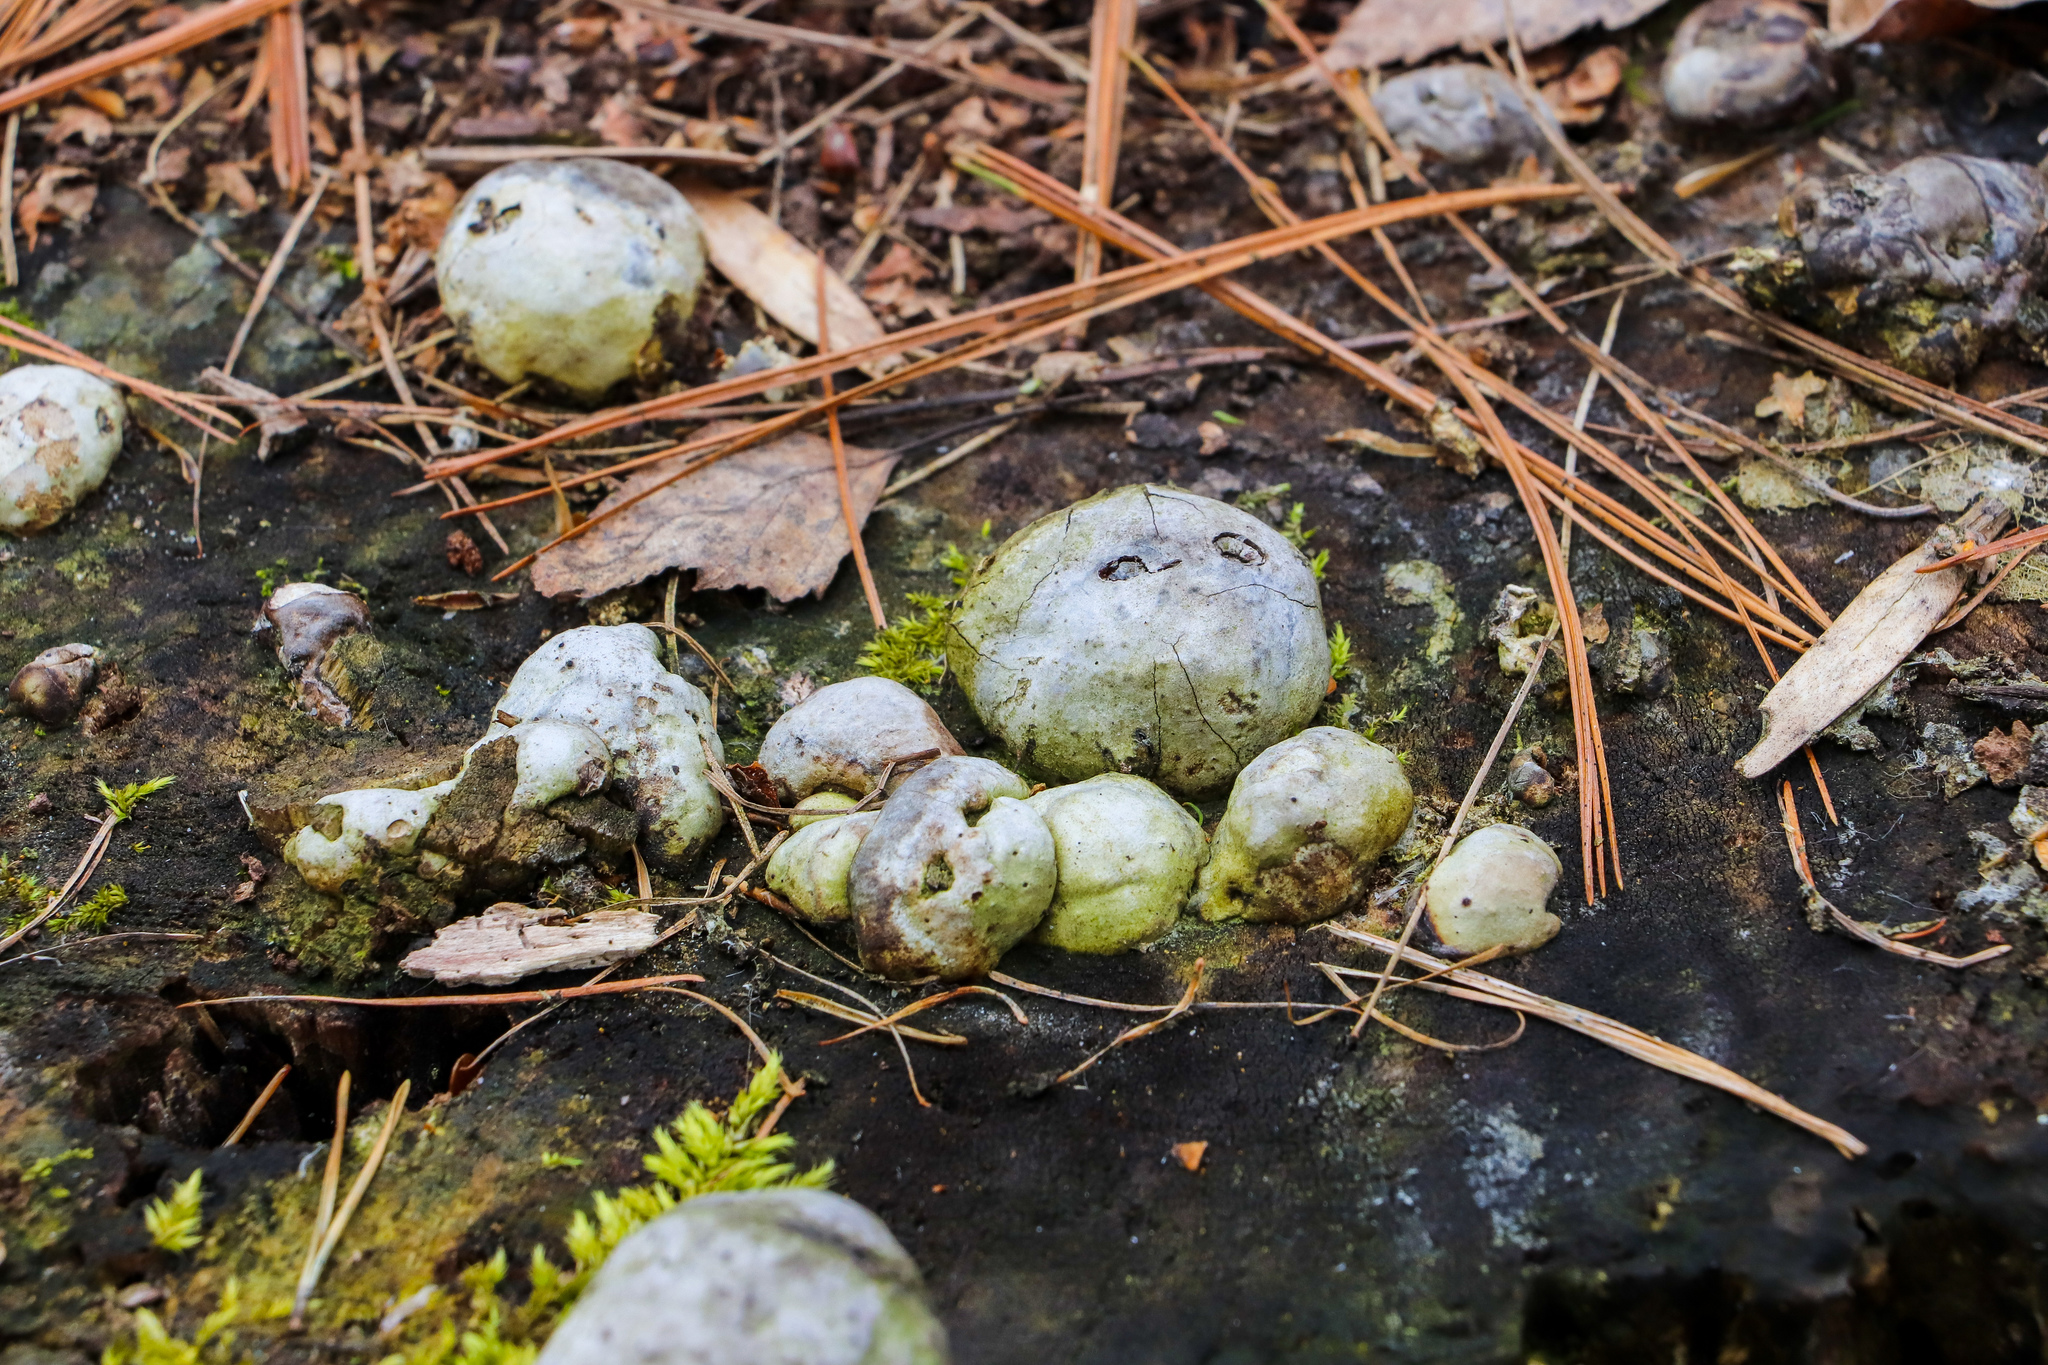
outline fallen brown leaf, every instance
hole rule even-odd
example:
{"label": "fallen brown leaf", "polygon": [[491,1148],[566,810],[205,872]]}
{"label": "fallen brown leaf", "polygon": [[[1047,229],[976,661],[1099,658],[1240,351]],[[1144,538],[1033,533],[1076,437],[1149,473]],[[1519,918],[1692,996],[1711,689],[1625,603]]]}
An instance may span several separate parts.
{"label": "fallen brown leaf", "polygon": [[607,97],[586,126],[598,133],[604,144],[617,147],[635,147],[646,146],[653,140],[644,121],[633,112],[633,101],[622,95],[615,94]]}
{"label": "fallen brown leaf", "polygon": [[[52,164],[42,168],[30,189],[23,195],[17,207],[17,219],[26,239],[27,250],[34,251],[38,243],[41,226],[62,221],[82,222],[96,199],[97,189],[90,172],[82,168]],[[70,183],[81,179],[86,182],[82,185]]]}
{"label": "fallen brown leaf", "polygon": [[894,242],[881,260],[869,269],[863,278],[863,294],[871,292],[873,287],[898,279],[903,279],[915,284],[931,277],[934,271],[910,247],[901,242]]}
{"label": "fallen brown leaf", "polygon": [[206,189],[201,211],[211,212],[225,196],[244,214],[256,212],[262,202],[241,165],[230,162],[208,164],[205,169]]}
{"label": "fallen brown leaf", "polygon": [[[1408,64],[1455,46],[1473,54],[1504,43],[1507,33],[1499,0],[1444,0],[1435,4],[1417,4],[1412,0],[1362,0],[1344,21],[1325,55],[1332,69],[1363,69]],[[1657,9],[1662,0],[1523,0],[1512,7],[1517,35],[1525,50],[1546,47],[1582,29],[1598,25],[1617,31]]]}
{"label": "fallen brown leaf", "polygon": [[[625,509],[592,531],[542,554],[532,568],[534,587],[544,595],[572,593],[585,597],[637,583],[672,568],[695,568],[697,589],[761,587],[783,602],[826,590],[851,547],[842,517],[831,445],[821,436],[800,432],[747,449],[667,486]],[[855,521],[863,525],[896,463],[894,454],[850,445],[845,448]],[[665,461],[636,472],[592,514],[628,500],[672,474],[675,462]],[[720,423],[703,434],[742,431],[744,423]]]}
{"label": "fallen brown leaf", "polygon": [[1051,215],[1040,209],[1026,207],[1014,208],[999,203],[967,206],[927,207],[910,211],[906,216],[912,224],[957,233],[984,231],[999,235],[1006,235],[1053,221]]}
{"label": "fallen brown leaf", "polygon": [[2026,0],[1983,0],[1982,5],[1960,0],[1829,0],[1828,15],[1831,44],[1838,47],[1851,42],[1913,42],[1957,32],[1983,20],[1993,11],[2013,8]]}
{"label": "fallen brown leaf", "polygon": [[1754,410],[1756,417],[1781,416],[1794,427],[1803,430],[1805,426],[1805,405],[1807,399],[1825,392],[1828,383],[1810,370],[1795,378],[1778,371],[1773,374],[1770,394],[1758,402]]}
{"label": "fallen brown leaf", "polygon": [[58,110],[47,139],[52,145],[76,136],[85,146],[97,147],[113,135],[113,121],[107,114],[98,109],[82,104],[75,104]]}
{"label": "fallen brown leaf", "polygon": [[[709,261],[730,282],[778,322],[814,346],[818,342],[817,255],[777,225],[763,211],[735,195],[702,182],[683,182],[680,187],[703,221]],[[834,349],[845,349],[880,340],[885,330],[855,292],[836,272],[827,270],[826,287],[829,333]]]}

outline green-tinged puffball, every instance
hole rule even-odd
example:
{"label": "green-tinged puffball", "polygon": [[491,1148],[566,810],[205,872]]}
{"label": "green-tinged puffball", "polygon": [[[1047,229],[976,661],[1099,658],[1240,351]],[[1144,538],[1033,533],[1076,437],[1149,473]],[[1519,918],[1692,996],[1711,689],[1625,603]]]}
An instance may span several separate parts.
{"label": "green-tinged puffball", "polygon": [[1552,847],[1529,830],[1511,824],[1492,824],[1467,835],[1437,867],[1428,879],[1425,901],[1432,931],[1443,946],[1462,957],[1498,947],[1514,954],[1541,947],[1559,932],[1562,922],[1545,907],[1563,869]]}
{"label": "green-tinged puffball", "polygon": [[1024,803],[1040,815],[1052,835],[1057,863],[1057,882],[1050,911],[1033,936],[1036,941],[1071,951],[1106,954],[1125,951],[1165,934],[1178,918],[1203,857],[1206,842],[1200,826],[1180,804],[1153,783],[1132,775],[1107,774],[1035,794]]}
{"label": "green-tinged puffball", "polygon": [[842,922],[852,917],[847,888],[855,855],[880,816],[880,811],[864,811],[851,815],[819,818],[796,831],[772,854],[765,873],[768,886],[814,923]]}

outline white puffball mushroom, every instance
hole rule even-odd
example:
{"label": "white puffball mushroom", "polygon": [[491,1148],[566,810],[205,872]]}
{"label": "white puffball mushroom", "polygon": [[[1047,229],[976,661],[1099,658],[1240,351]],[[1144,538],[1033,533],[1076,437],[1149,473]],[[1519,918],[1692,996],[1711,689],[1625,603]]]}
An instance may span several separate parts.
{"label": "white puffball mushroom", "polygon": [[1240,774],[1212,840],[1209,861],[1202,869],[1193,904],[1204,919],[1314,923],[1350,908],[1364,895],[1375,860],[1400,837],[1414,809],[1413,790],[1394,753],[1348,730],[1317,726],[1267,749]]}
{"label": "white puffball mushroom", "polygon": [[602,738],[589,726],[576,721],[553,719],[524,720],[509,731],[517,746],[516,766],[517,780],[508,808],[539,810],[562,796],[591,794],[603,788],[608,777],[611,755]]}
{"label": "white puffball mushroom", "polygon": [[1103,774],[1081,782],[1038,792],[1024,803],[1043,819],[1053,840],[1058,874],[1052,904],[1033,936],[1036,941],[1074,952],[1106,954],[1126,951],[1164,935],[1177,921],[1204,856],[1206,842],[1199,823],[1177,802],[1152,782],[1131,775]]}
{"label": "white puffball mushroom", "polygon": [[363,867],[386,858],[407,856],[415,851],[419,836],[457,781],[453,779],[422,789],[367,788],[330,794],[316,803],[310,822],[298,830],[283,847],[282,856],[314,890],[340,895],[346,881]]}
{"label": "white puffball mushroom", "polygon": [[925,1299],[918,1267],[874,1214],[843,1196],[805,1187],[699,1195],[658,1216],[620,1241],[542,1349],[538,1365],[943,1365],[948,1357],[945,1331]]}
{"label": "white puffball mushroom", "polygon": [[82,370],[64,365],[19,365],[0,376],[0,529],[20,535],[40,531],[54,524],[104,481],[122,445],[126,412],[123,396],[115,386]]}
{"label": "white puffball mushroom", "polygon": [[1424,162],[1441,162],[1456,168],[1515,168],[1531,154],[1546,162],[1552,153],[1537,119],[1555,120],[1547,105],[1533,111],[1513,79],[1485,66],[1469,63],[1450,63],[1413,70],[1386,80],[1371,98],[1395,143],[1407,154]]}
{"label": "white puffball mushroom", "polygon": [[1676,32],[1661,77],[1662,92],[1669,112],[1681,122],[1743,128],[1777,125],[1790,114],[1825,97],[1833,89],[1826,32],[1801,5],[1789,0],[1710,0],[1689,13]]}
{"label": "white puffball mushroom", "polygon": [[649,858],[672,867],[689,863],[721,826],[724,808],[709,779],[710,764],[724,765],[724,753],[708,697],[700,690],[662,665],[654,632],[639,624],[574,628],[548,639],[518,668],[497,707],[498,717],[482,738],[485,743],[511,734],[516,724],[538,720],[570,721],[592,729],[610,755],[610,777],[635,809]]}
{"label": "white puffball mushroom", "polygon": [[17,672],[9,687],[8,699],[19,711],[42,724],[55,726],[69,723],[97,682],[98,650],[84,643],[72,643],[43,650]]}
{"label": "white puffball mushroom", "polygon": [[788,819],[792,831],[801,830],[815,823],[831,819],[858,804],[858,798],[843,792],[831,790],[820,790],[800,799],[791,807]]}
{"label": "white puffball mushroom", "polygon": [[841,922],[850,919],[849,880],[855,855],[880,816],[880,811],[863,811],[848,816],[822,817],[798,830],[772,854],[766,870],[767,885],[813,923]]}
{"label": "white puffball mushroom", "polygon": [[1510,953],[1524,953],[1544,945],[1561,930],[1561,921],[1545,907],[1563,869],[1551,846],[1527,829],[1511,824],[1492,824],[1467,835],[1438,865],[1427,882],[1425,901],[1432,931],[1443,946],[1462,957],[1498,947]]}
{"label": "white puffball mushroom", "polygon": [[617,161],[578,158],[508,164],[479,180],[458,203],[435,257],[443,309],[464,332],[480,363],[508,383],[539,375],[587,398],[596,398],[628,375],[661,371],[661,330],[689,319],[703,279],[706,257],[701,221],[681,192],[647,170]]}
{"label": "white puffball mushroom", "polygon": [[1328,690],[1330,657],[1318,587],[1307,560],[1270,524],[1240,509],[1166,485],[1132,485],[1104,492],[1032,523],[1009,539],[968,583],[948,635],[948,660],[979,717],[1026,769],[1071,781],[1110,771],[1144,775],[1176,795],[1197,796],[1222,789],[1257,753],[1310,722]]}
{"label": "white puffball mushroom", "polygon": [[1005,952],[1039,924],[1051,902],[1057,872],[1053,838],[1038,814],[1023,802],[1030,789],[1019,777],[991,761],[970,757],[944,757],[921,769],[891,795],[855,856],[848,884],[862,966],[890,979],[962,979],[986,975]]}
{"label": "white puffball mushroom", "polygon": [[[889,766],[920,754],[931,756],[961,755],[964,751],[929,704],[903,684],[888,678],[865,676],[825,686],[778,718],[762,742],[758,760],[786,800],[798,800],[825,789],[861,796],[872,790]],[[908,775],[909,768],[900,766],[890,780],[897,785]]]}

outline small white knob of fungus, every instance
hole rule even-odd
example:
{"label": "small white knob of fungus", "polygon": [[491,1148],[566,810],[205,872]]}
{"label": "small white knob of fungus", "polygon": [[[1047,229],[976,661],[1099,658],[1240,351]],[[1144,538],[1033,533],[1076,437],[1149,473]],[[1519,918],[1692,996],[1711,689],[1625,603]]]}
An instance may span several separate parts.
{"label": "small white knob of fungus", "polygon": [[104,481],[122,445],[126,412],[122,394],[112,385],[80,369],[59,365],[20,365],[0,376],[0,529],[20,535],[49,528]]}
{"label": "small white knob of fungus", "polygon": [[820,818],[793,833],[772,855],[765,872],[768,887],[785,898],[802,916],[815,923],[842,922],[852,915],[847,889],[855,855],[880,816],[880,811],[863,811],[850,815]]}
{"label": "small white knob of fungus", "polygon": [[591,399],[638,370],[651,375],[662,371],[661,332],[690,318],[702,282],[706,257],[701,222],[681,192],[645,169],[609,160],[579,158],[509,164],[479,180],[458,203],[435,257],[443,309],[464,331],[480,363],[508,383],[537,375]]}
{"label": "small white knob of fungus", "polygon": [[1106,954],[1127,951],[1164,934],[1176,923],[1207,848],[1200,824],[1174,799],[1145,778],[1107,773],[1071,785],[1043,790],[1024,802],[1044,820],[1053,839],[1058,875],[1051,907],[1033,936],[1036,941],[1074,952]]}
{"label": "small white knob of fungus", "polygon": [[1425,901],[1432,931],[1444,947],[1463,957],[1497,947],[1512,953],[1528,952],[1548,942],[1561,929],[1561,921],[1545,907],[1563,869],[1552,847],[1529,830],[1511,824],[1492,824],[1467,835],[1437,867],[1427,882]]}
{"label": "small white knob of fungus", "polygon": [[1394,753],[1350,731],[1316,726],[1265,750],[1240,774],[1219,823],[1193,899],[1193,907],[1204,919],[1315,923],[1349,909],[1364,896],[1374,863],[1400,836],[1414,810],[1413,790]]}
{"label": "small white knob of fungus", "polygon": [[525,721],[511,729],[510,734],[517,744],[517,782],[509,804],[512,809],[541,809],[562,796],[587,795],[602,789],[608,778],[611,756],[602,738],[588,725],[569,720],[538,719]]}
{"label": "small white knob of fungus", "polygon": [[453,779],[424,789],[365,788],[326,795],[315,806],[312,820],[296,832],[283,848],[283,857],[313,889],[331,895],[340,894],[349,878],[360,870],[387,857],[403,857],[414,851],[419,835],[457,782]]}
{"label": "small white knob of fungus", "polygon": [[[785,799],[794,801],[825,789],[865,796],[891,767],[919,754],[934,757],[965,753],[929,704],[899,681],[867,675],[823,687],[777,719],[762,742],[758,760]],[[898,766],[890,779],[894,787],[910,774],[910,766]]]}

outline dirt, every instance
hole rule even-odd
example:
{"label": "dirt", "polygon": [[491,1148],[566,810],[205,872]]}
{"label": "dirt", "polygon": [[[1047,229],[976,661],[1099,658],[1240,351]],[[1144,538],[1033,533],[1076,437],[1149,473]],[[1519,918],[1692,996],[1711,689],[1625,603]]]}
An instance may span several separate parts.
{"label": "dirt", "polygon": [[[1696,1050],[1857,1134],[1872,1150],[1855,1162],[1769,1115],[1537,1021],[1510,1048],[1449,1057],[1377,1031],[1351,1044],[1340,1021],[1296,1028],[1280,1010],[1199,1013],[1111,1055],[1075,1084],[1050,1081],[1128,1024],[1128,1017],[1023,995],[1028,1027],[991,1001],[940,1010],[968,1046],[917,1051],[918,1107],[894,1047],[773,999],[804,983],[759,952],[844,980],[845,970],[768,909],[746,903],[636,964],[636,973],[699,972],[809,1083],[783,1127],[885,1219],[924,1269],[961,1362],[1702,1361],[2021,1362],[2047,1351],[2048,1010],[2039,924],[1960,913],[1937,948],[2014,943],[1997,962],[1954,974],[1808,930],[1771,791],[1731,771],[1754,737],[1762,673],[1741,634],[1578,539],[1573,578],[1609,621],[1660,624],[1673,650],[1670,691],[1600,696],[1627,884],[1589,906],[1574,857],[1554,903],[1565,928],[1541,953],[1488,970]],[[556,1238],[588,1191],[635,1180],[650,1126],[741,1084],[752,1054],[731,1025],[676,995],[577,1002],[517,1035],[462,1095],[420,1103],[527,1007],[373,1011],[344,1006],[173,1008],[248,991],[324,990],[262,898],[235,901],[246,855],[277,869],[236,796],[275,772],[428,755],[481,734],[509,672],[547,635],[591,619],[584,606],[534,596],[484,612],[415,608],[413,595],[475,586],[446,559],[440,509],[394,461],[323,438],[259,465],[247,443],[206,455],[206,556],[194,558],[176,460],[136,435],[106,488],[63,525],[0,558],[0,652],[9,662],[76,638],[103,646],[141,707],[97,736],[0,720],[0,848],[62,873],[88,838],[94,779],[178,778],[119,829],[101,876],[129,892],[115,928],[204,937],[98,945],[0,966],[0,1361],[85,1360],[129,1321],[116,1296],[147,1282],[189,1326],[236,1273],[260,1304],[289,1293],[339,1072],[352,1070],[358,1108],[411,1081],[416,1111],[326,1280],[313,1334],[249,1329],[267,1361],[357,1357],[392,1302],[488,1253]],[[1483,625],[1504,584],[1543,585],[1530,528],[1499,472],[1470,481],[1423,461],[1352,455],[1323,436],[1367,424],[1412,441],[1376,399],[1323,370],[1274,362],[1207,372],[1195,403],[1148,416],[1133,441],[1113,417],[1046,417],[880,509],[866,539],[885,603],[945,589],[944,547],[984,548],[1052,508],[1126,481],[1161,480],[1219,492],[1288,483],[1330,557],[1324,608],[1356,640],[1358,715],[1377,717],[1426,803],[1456,803],[1513,692]],[[1980,786],[1948,799],[1914,755],[1930,722],[1977,737],[2006,717],[1927,681],[1911,689],[1909,720],[1871,717],[1878,755],[1821,747],[1839,827],[1798,777],[1817,873],[1831,898],[1858,919],[1936,919],[1979,880],[1970,830],[2003,828],[2013,795]],[[106,191],[93,227],[27,257],[23,299],[59,336],[138,373],[185,381],[225,351],[250,290],[131,194]],[[1321,931],[1184,924],[1153,950],[1105,960],[1019,947],[1005,973],[1108,1000],[1171,1002],[1203,959],[1208,999],[1325,1001],[1314,961],[1369,962]],[[738,687],[720,700],[729,759],[749,760],[790,676],[846,678],[870,630],[858,583],[843,571],[822,599],[780,608],[751,593],[684,594]],[[263,585],[318,571],[364,590],[386,653],[367,731],[329,732],[298,711],[274,653],[251,633]],[[1632,291],[1615,351],[1730,422],[1770,392],[1773,363],[1704,338],[1723,318],[1667,285]],[[1824,603],[1837,607],[1926,530],[1815,507],[1763,519],[1775,545]],[[2035,604],[1989,603],[1938,643],[1960,659],[1995,650],[2048,675],[2048,624]],[[1112,324],[1164,351],[1268,340],[1203,299],[1171,298]],[[1383,325],[1332,277],[1277,262],[1245,278],[1341,336]],[[284,390],[340,369],[311,332],[274,310],[250,343],[248,375]],[[194,1167],[206,1172],[208,1241],[183,1259],[150,1248],[140,1204]],[[1769,231],[1770,191],[1754,221],[1653,198],[1653,219],[1691,251]],[[1963,72],[1944,84],[1917,74],[1970,150],[2032,145],[2024,116],[1978,126]],[[1470,264],[1431,229],[1404,234],[1433,305],[1463,316]],[[1449,1000],[1401,1000],[1410,1025],[1461,1042],[1503,1039],[1514,1020]],[[1518,382],[1567,408],[1584,369],[1525,325]],[[1334,134],[1314,131],[1288,159],[1298,203],[1337,193]],[[1223,197],[1174,207],[1169,234],[1193,244],[1258,226]],[[1572,752],[1562,684],[1533,696],[1514,743]],[[1386,588],[1388,565],[1440,565],[1460,613]],[[1574,776],[1529,825],[1561,849],[1577,843]],[[275,1068],[295,1069],[242,1146],[214,1151]],[[543,542],[554,516],[544,501],[498,519],[515,553]],[[1195,426],[1221,407],[1242,417],[1229,452],[1199,457]],[[936,700],[970,752],[993,752],[950,686]],[[643,621],[661,611],[652,584],[608,608]],[[420,994],[386,965],[351,992]],[[34,1158],[85,1148],[38,1182],[20,1174]],[[282,223],[256,219],[237,238],[268,243]],[[1170,1149],[1209,1143],[1195,1172]],[[730,831],[710,858],[744,856]],[[1592,419],[1623,420],[1604,392]]]}

